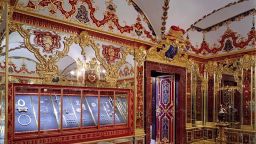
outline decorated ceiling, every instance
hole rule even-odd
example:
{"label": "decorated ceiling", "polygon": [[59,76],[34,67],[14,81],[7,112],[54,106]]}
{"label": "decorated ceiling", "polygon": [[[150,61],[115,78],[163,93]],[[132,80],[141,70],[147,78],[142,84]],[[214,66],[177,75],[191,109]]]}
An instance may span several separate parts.
{"label": "decorated ceiling", "polygon": [[[167,34],[171,26],[174,25],[179,27],[185,30],[185,36],[189,38],[188,53],[194,56],[205,58],[213,57],[246,51],[251,51],[255,49],[255,25],[254,27],[256,10],[255,11],[256,3],[254,0],[224,0],[226,1],[218,0],[213,1],[211,0],[165,0],[161,1],[147,0],[133,0],[143,11],[151,23],[157,36],[159,37],[163,34]],[[152,11],[152,9],[158,9],[158,11]]]}
{"label": "decorated ceiling", "polygon": [[124,1],[114,0],[105,0],[107,1],[99,0],[71,0],[67,1],[57,0],[18,0],[16,7],[17,10],[30,13],[39,17],[43,17],[53,21],[60,21],[64,23],[71,24],[81,27],[85,27],[90,28],[96,31],[102,30],[103,32],[115,34],[137,39],[150,42],[155,42],[155,34],[148,20],[136,4],[128,0]]}

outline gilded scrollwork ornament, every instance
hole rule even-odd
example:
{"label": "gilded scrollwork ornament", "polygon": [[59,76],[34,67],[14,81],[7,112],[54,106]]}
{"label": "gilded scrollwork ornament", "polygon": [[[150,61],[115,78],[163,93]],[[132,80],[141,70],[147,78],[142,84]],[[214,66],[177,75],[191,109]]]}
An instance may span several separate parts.
{"label": "gilded scrollwork ornament", "polygon": [[146,58],[147,53],[144,47],[140,46],[142,47],[140,47],[137,49],[135,49],[135,54],[134,58],[135,56],[135,61],[137,62],[138,66],[144,65],[143,64]]}
{"label": "gilded scrollwork ornament", "polygon": [[171,27],[169,34],[167,34],[164,40],[163,40],[159,43],[151,48],[147,51],[147,55],[146,60],[160,63],[174,65],[183,67],[187,67],[191,65],[192,62],[188,57],[187,53],[185,52],[187,41],[183,36],[184,34],[184,32],[180,29],[176,27]]}
{"label": "gilded scrollwork ornament", "polygon": [[248,55],[244,55],[239,61],[241,65],[242,68],[246,70],[252,69],[250,68],[255,65],[256,60],[255,56]]}
{"label": "gilded scrollwork ornament", "polygon": [[232,75],[239,88],[238,90],[241,92],[242,92],[243,84],[242,79],[244,70],[248,70],[255,66],[255,56],[253,55],[244,55],[243,57],[230,59],[226,59],[222,61],[217,62],[215,61],[209,61],[205,66],[205,71],[209,74],[207,75],[211,76],[215,75],[215,92],[217,93],[220,88],[220,86],[223,74],[225,74]]}
{"label": "gilded scrollwork ornament", "polygon": [[[24,43],[26,47],[29,51],[33,53],[39,62],[36,66],[36,69],[40,77],[43,78],[45,83],[51,82],[52,78],[57,75],[58,75],[58,67],[56,64],[59,59],[64,57],[65,56],[66,56],[69,51],[71,43],[71,41],[73,38],[74,37],[66,38],[64,40],[64,46],[63,50],[57,51],[53,54],[53,52],[50,56],[46,57],[40,50],[40,49],[30,42],[31,35],[32,35],[30,30],[28,29],[22,28],[24,27],[20,24],[16,23],[12,23],[10,27],[10,30],[13,31],[17,31],[24,39]],[[48,44],[48,43],[50,39],[50,43],[49,44],[52,44],[52,38],[48,36],[47,39],[44,37],[42,37],[45,41],[42,43],[47,44]],[[46,41],[47,40],[48,40],[47,42]]]}
{"label": "gilded scrollwork ornament", "polygon": [[209,76],[213,76],[215,72],[218,68],[218,66],[217,62],[213,61],[209,61],[205,66],[206,73],[207,71]]}
{"label": "gilded scrollwork ornament", "polygon": [[119,69],[124,63],[125,65],[127,55],[130,53],[131,53],[131,48],[127,48],[122,50],[121,55],[122,53],[121,59],[115,63],[109,64],[107,62],[100,54],[100,48],[89,35],[87,32],[81,32],[81,34],[77,37],[74,40],[74,42],[80,45],[82,49],[82,50],[81,54],[85,56],[85,47],[89,46],[92,47],[95,52],[96,58],[104,68],[106,71],[106,75],[105,80],[110,84],[107,86],[112,87],[116,87],[117,82],[118,78],[119,74],[118,76]]}
{"label": "gilded scrollwork ornament", "polygon": [[208,79],[205,77],[203,77],[202,80],[202,90],[206,91],[208,86]]}

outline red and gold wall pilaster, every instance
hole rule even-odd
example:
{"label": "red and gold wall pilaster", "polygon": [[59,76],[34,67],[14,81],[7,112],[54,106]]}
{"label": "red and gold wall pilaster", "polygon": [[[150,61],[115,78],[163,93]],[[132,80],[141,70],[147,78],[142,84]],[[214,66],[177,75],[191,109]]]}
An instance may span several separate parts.
{"label": "red and gold wall pilaster", "polygon": [[135,114],[135,143],[141,144],[145,143],[144,140],[145,133],[144,128],[144,103],[145,105],[144,98],[144,62],[146,55],[146,51],[144,47],[140,47],[136,49],[135,50]]}

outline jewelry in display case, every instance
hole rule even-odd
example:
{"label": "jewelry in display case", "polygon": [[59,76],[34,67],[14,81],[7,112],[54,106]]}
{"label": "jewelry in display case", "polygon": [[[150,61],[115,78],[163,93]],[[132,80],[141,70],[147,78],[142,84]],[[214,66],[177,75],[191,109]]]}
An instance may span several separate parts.
{"label": "jewelry in display case", "polygon": [[114,110],[114,108],[112,102],[112,98],[107,96],[104,96],[100,98],[100,124],[102,125],[106,125],[113,124],[114,122],[113,116]]}
{"label": "jewelry in display case", "polygon": [[69,128],[78,127],[80,124],[80,116],[79,112],[78,112],[75,110],[81,111],[80,106],[80,97],[78,96],[63,96],[63,116],[64,124],[66,124],[62,126],[65,128]]}
{"label": "jewelry in display case", "polygon": [[126,123],[127,117],[127,108],[125,104],[127,103],[126,100],[126,98],[124,97],[117,97],[116,100],[116,111],[115,115],[116,113],[115,122],[118,123]]}
{"label": "jewelry in display case", "polygon": [[[122,113],[128,113],[125,107],[122,103],[122,99],[115,95],[119,90],[95,88],[95,93],[90,90],[92,88],[83,88],[79,87],[74,89],[70,89],[66,87],[58,86],[53,86],[55,87],[44,85],[42,86],[38,85],[33,88],[33,85],[28,85],[29,89],[23,90],[24,86],[17,85],[15,84],[13,88],[14,90],[13,94],[10,99],[14,98],[14,105],[7,107],[11,110],[10,117],[11,123],[13,121],[14,137],[10,137],[12,143],[16,143],[18,141],[22,141],[22,143],[27,143],[32,140],[39,144],[40,138],[47,137],[51,137],[56,140],[60,135],[66,138],[70,137],[72,135],[92,133],[93,135],[98,133],[106,134],[110,137],[115,136],[114,131],[118,130],[122,131],[122,134],[133,135],[132,125],[133,121],[124,120]],[[133,114],[132,112],[128,120],[133,120]],[[127,96],[124,101],[132,100]],[[123,90],[129,95],[130,90]],[[8,132],[8,135],[13,135],[13,132]],[[57,143],[66,143],[61,140]],[[113,126],[118,123],[118,126]]]}
{"label": "jewelry in display case", "polygon": [[96,96],[86,96],[85,98],[84,96],[84,101],[83,103],[85,107],[85,111],[84,109],[83,113],[82,117],[83,115],[82,121],[83,119],[83,126],[96,126],[98,123],[98,97]]}
{"label": "jewelry in display case", "polygon": [[56,98],[56,96],[41,96],[40,99],[40,129],[43,130],[47,130],[58,129],[59,127],[58,122],[58,118],[60,117],[57,111],[54,107],[54,99],[53,101],[51,100]]}
{"label": "jewelry in display case", "polygon": [[15,105],[16,110],[15,113],[15,131],[17,132],[36,131],[38,127],[37,117],[38,117],[37,111],[38,109],[38,96],[28,95],[19,95],[14,98],[16,98]]}
{"label": "jewelry in display case", "polygon": [[17,108],[18,112],[21,112],[19,113],[23,112],[27,112],[28,110],[28,108],[24,105],[26,105],[25,101],[23,99],[19,99],[17,102]]}
{"label": "jewelry in display case", "polygon": [[31,117],[29,115],[25,114],[22,114],[18,116],[18,123],[23,126],[26,126],[30,124],[31,122]]}

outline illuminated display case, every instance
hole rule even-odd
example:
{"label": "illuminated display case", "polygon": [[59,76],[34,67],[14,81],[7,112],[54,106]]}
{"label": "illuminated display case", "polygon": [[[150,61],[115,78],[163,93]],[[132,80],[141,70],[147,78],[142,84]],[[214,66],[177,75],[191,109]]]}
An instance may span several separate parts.
{"label": "illuminated display case", "polygon": [[[53,136],[57,136],[61,135],[66,138],[64,141],[60,140],[59,142],[72,141],[71,135],[76,134],[81,135],[81,141],[92,140],[96,140],[100,138],[116,137],[128,135],[133,135],[133,115],[132,108],[133,104],[132,91],[128,89],[118,89],[96,88],[72,87],[39,85],[17,84],[13,84],[9,87],[12,95],[8,96],[13,100],[13,104],[9,107],[13,110],[9,115],[13,115],[13,126],[9,128],[13,130],[9,132],[13,141],[33,139],[36,136],[39,140],[49,138],[49,135]],[[114,132],[119,130],[121,133]]]}

